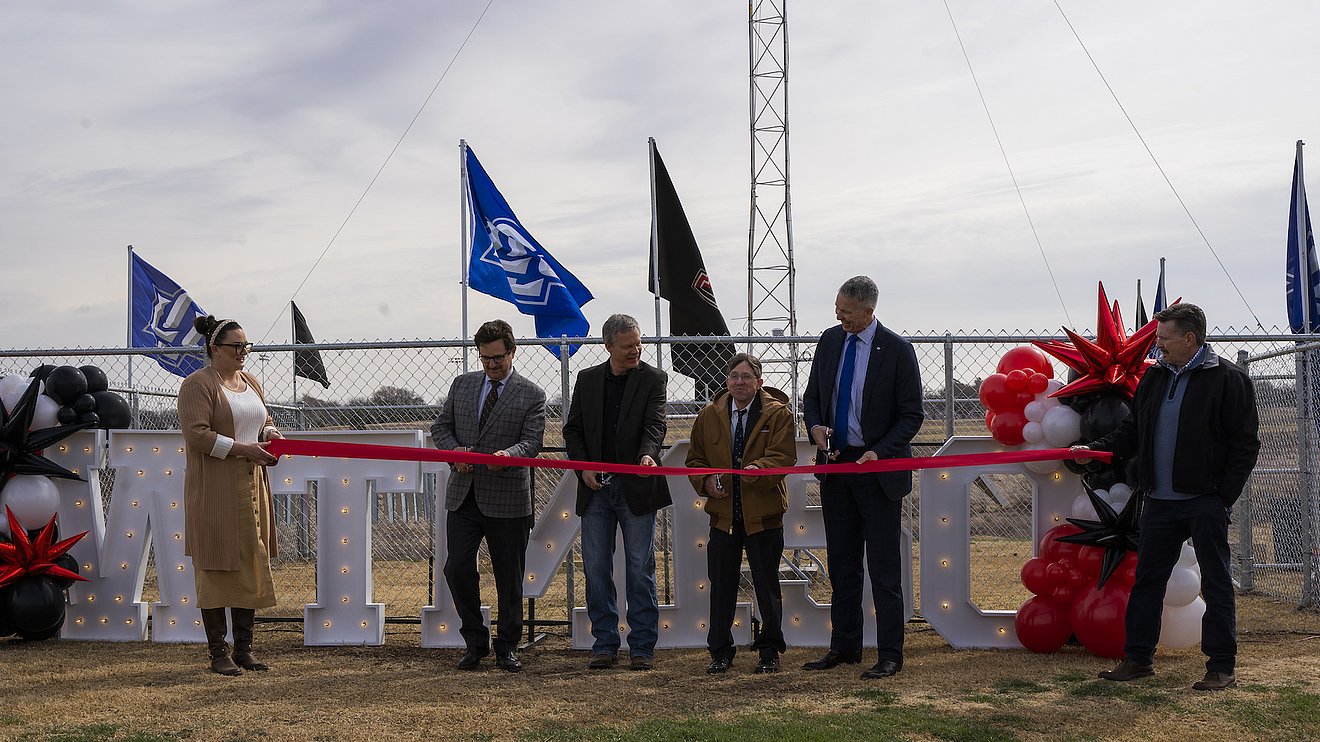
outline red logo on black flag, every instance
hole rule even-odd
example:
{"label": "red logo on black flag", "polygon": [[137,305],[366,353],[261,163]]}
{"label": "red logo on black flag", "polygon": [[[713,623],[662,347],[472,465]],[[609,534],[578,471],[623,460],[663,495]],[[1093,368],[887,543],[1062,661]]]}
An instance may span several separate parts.
{"label": "red logo on black flag", "polygon": [[695,275],[693,280],[691,286],[695,293],[712,307],[718,309],[712,285],[708,275],[703,267]]}

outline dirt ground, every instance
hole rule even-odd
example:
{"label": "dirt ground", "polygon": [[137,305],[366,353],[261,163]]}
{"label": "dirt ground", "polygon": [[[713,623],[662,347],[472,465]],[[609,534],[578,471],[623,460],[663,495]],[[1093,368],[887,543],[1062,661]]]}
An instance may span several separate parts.
{"label": "dirt ground", "polygon": [[751,654],[741,653],[729,675],[707,676],[704,650],[660,651],[653,672],[588,671],[586,653],[572,651],[567,636],[552,636],[521,654],[527,670],[517,675],[495,669],[488,659],[475,673],[453,670],[459,651],[421,649],[416,625],[390,624],[384,646],[343,648],[304,647],[299,624],[259,623],[256,643],[259,655],[273,670],[230,678],[207,672],[203,646],[142,643],[4,642],[0,654],[10,679],[0,704],[0,738],[40,739],[50,733],[105,723],[120,731],[194,739],[326,740],[331,739],[493,739],[564,734],[563,729],[621,728],[641,720],[693,717],[726,719],[778,710],[801,714],[829,713],[856,707],[859,690],[884,689],[901,705],[932,706],[951,716],[993,711],[1007,686],[1042,683],[1042,691],[1011,699],[1013,713],[1031,720],[1020,733],[1026,739],[1085,733],[1100,738],[1178,739],[1243,736],[1225,706],[1252,694],[1251,688],[1290,686],[1312,694],[1320,691],[1320,615],[1259,597],[1243,596],[1239,604],[1239,688],[1220,694],[1195,693],[1188,687],[1204,670],[1198,649],[1160,652],[1155,680],[1175,701],[1174,719],[1166,705],[1117,702],[1104,694],[1065,693],[1113,663],[1071,646],[1052,656],[1026,652],[954,650],[923,622],[908,625],[906,666],[898,676],[882,681],[862,681],[855,665],[817,673],[799,669],[820,650],[791,647],[778,675],[753,675]]}

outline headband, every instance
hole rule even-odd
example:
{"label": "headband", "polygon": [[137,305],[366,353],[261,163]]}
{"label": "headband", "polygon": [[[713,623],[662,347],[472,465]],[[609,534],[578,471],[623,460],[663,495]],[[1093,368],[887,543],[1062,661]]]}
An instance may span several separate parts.
{"label": "headband", "polygon": [[214,345],[219,336],[228,324],[237,324],[237,321],[233,319],[222,319],[217,322],[214,329],[208,338],[208,345]]}

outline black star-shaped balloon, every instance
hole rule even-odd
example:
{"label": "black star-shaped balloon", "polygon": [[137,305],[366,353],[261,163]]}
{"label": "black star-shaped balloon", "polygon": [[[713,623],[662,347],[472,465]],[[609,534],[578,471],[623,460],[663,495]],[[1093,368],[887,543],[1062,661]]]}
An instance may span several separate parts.
{"label": "black star-shaped balloon", "polygon": [[83,429],[93,427],[94,423],[81,423],[34,431],[28,431],[36,407],[40,381],[34,378],[12,412],[6,412],[0,403],[0,491],[12,475],[34,475],[65,478],[85,481],[82,477],[40,455],[44,449]]}
{"label": "black star-shaped balloon", "polygon": [[1056,538],[1059,541],[1103,548],[1105,553],[1097,587],[1101,589],[1112,574],[1122,562],[1128,551],[1136,552],[1139,536],[1138,521],[1141,508],[1141,496],[1135,493],[1130,497],[1121,512],[1116,512],[1083,478],[1082,483],[1090,501],[1097,513],[1099,521],[1071,518],[1067,521],[1084,530],[1080,533]]}

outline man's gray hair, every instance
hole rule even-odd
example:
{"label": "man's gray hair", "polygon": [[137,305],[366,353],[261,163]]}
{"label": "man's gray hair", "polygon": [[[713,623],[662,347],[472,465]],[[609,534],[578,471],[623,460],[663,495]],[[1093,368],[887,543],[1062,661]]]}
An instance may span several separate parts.
{"label": "man's gray hair", "polygon": [[1155,313],[1153,318],[1159,322],[1172,322],[1181,334],[1194,333],[1198,344],[1205,345],[1207,333],[1207,319],[1202,309],[1196,305],[1184,302],[1180,302]]}
{"label": "man's gray hair", "polygon": [[603,323],[602,334],[603,338],[606,345],[613,345],[616,337],[619,333],[626,332],[636,331],[640,333],[640,328],[636,319],[629,315],[625,314],[613,314]]}
{"label": "man's gray hair", "polygon": [[838,291],[839,295],[855,300],[871,309],[875,309],[878,299],[878,287],[870,277],[858,275],[849,279],[842,284]]}

